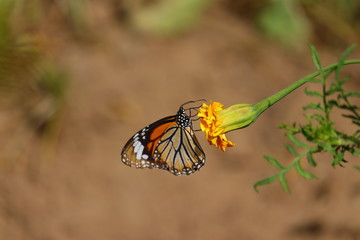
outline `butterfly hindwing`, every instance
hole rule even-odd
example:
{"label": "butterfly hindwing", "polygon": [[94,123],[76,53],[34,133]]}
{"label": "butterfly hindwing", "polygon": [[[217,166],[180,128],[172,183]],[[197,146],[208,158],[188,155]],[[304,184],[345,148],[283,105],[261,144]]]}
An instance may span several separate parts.
{"label": "butterfly hindwing", "polygon": [[160,158],[167,164],[169,168],[168,170],[175,175],[190,174],[199,169],[204,165],[205,161],[205,155],[199,144],[193,131],[190,126],[184,128],[177,126],[177,123],[176,126],[169,127],[162,137],[159,142],[156,150],[160,154]]}

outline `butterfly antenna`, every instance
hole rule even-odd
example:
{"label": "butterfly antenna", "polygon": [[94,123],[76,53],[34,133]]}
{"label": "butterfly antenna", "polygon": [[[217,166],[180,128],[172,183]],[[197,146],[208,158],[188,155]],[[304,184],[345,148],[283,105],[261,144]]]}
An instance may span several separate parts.
{"label": "butterfly antenna", "polygon": [[[188,111],[189,111],[190,114],[189,115],[190,118],[192,118],[196,117],[198,113],[197,112],[199,111],[196,111],[193,115],[192,110],[198,110],[198,108],[202,107],[200,106],[197,107],[195,107],[184,109]],[[198,120],[200,118],[196,118],[194,121]]]}
{"label": "butterfly antenna", "polygon": [[[180,107],[182,107],[186,105],[191,103],[202,102],[206,102],[206,99],[199,99],[197,100],[189,101],[182,104]],[[199,108],[198,106],[197,108]],[[188,109],[190,109],[189,107]]]}

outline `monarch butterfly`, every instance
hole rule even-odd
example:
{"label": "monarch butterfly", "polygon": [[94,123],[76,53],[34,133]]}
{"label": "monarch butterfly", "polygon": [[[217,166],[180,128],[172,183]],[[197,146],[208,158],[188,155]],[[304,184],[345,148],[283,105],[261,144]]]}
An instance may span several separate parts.
{"label": "monarch butterfly", "polygon": [[[166,170],[177,176],[182,175],[189,175],[200,169],[205,164],[205,155],[195,135],[192,125],[192,119],[191,110],[197,107],[184,109],[184,105],[206,100],[188,101],[181,105],[176,115],[169,116],[161,119],[145,127],[136,133],[133,137],[129,139],[122,150],[121,154],[123,163],[129,166],[138,168],[161,169]],[[190,110],[190,115],[186,115],[186,110]]]}

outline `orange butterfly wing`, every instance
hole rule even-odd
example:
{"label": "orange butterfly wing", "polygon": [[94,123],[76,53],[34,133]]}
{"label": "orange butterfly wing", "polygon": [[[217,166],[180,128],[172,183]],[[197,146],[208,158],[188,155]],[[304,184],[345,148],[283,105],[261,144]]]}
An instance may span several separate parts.
{"label": "orange butterfly wing", "polygon": [[122,151],[122,162],[129,166],[139,168],[156,168],[165,169],[167,168],[166,163],[158,158],[154,157],[157,145],[160,139],[164,132],[175,120],[175,116],[170,116],[165,118],[164,118],[157,121],[142,129],[138,132],[131,138],[128,141],[125,145]]}

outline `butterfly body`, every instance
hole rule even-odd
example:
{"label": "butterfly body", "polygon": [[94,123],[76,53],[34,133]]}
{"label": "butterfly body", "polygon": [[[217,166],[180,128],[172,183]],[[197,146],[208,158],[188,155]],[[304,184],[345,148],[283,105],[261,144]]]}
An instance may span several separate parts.
{"label": "butterfly body", "polygon": [[161,169],[166,170],[176,175],[188,175],[200,169],[205,164],[205,155],[194,133],[191,119],[186,113],[184,108],[181,106],[176,115],[169,116],[161,119],[145,127],[136,133],[125,145],[122,151],[122,162],[129,166],[138,168]]}

